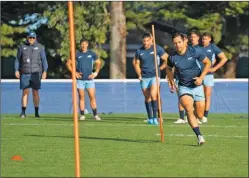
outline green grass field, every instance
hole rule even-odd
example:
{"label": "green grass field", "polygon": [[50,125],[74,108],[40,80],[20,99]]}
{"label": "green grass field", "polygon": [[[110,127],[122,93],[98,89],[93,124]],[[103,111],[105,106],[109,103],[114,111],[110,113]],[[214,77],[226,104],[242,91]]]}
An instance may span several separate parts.
{"label": "green grass field", "polygon": [[[248,177],[248,115],[244,114],[211,114],[208,124],[201,124],[201,131],[205,138],[206,142],[203,146],[197,146],[197,140],[192,130],[187,124],[179,125],[172,123],[177,119],[177,114],[164,114],[164,125],[165,143],[160,143],[159,126],[149,125],[143,122],[145,115],[137,114],[133,114],[113,115],[102,115],[102,121],[93,121],[90,115],[86,121],[79,121],[80,141],[80,150],[81,172],[81,177],[90,177],[94,176],[103,177],[119,177],[123,176],[127,177],[131,176],[136,177],[178,176],[185,177],[209,177],[213,176],[218,177]],[[4,115],[1,120],[1,176],[6,177],[75,177],[75,163],[73,121],[71,115],[46,115],[39,119],[32,117],[21,119],[15,115]],[[14,161],[10,159],[14,155],[19,155],[24,159],[21,161]]]}

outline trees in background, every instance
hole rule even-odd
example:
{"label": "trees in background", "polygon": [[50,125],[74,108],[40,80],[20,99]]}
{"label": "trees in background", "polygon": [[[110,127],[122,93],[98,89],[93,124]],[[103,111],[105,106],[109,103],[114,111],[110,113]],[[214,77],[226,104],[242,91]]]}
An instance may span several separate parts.
{"label": "trees in background", "polygon": [[[198,28],[201,32],[208,31],[213,35],[214,41],[219,47],[223,49],[229,59],[236,59],[239,53],[248,50],[248,2],[224,1],[209,1],[203,2],[181,1],[171,2],[164,1],[158,2],[141,2],[137,1],[133,2],[100,2],[96,1],[92,2],[86,1],[74,2],[76,43],[83,37],[89,40],[92,48],[97,51],[102,59],[110,58],[111,73],[111,78],[125,78],[125,58],[126,53],[125,40],[126,32],[132,29],[144,31],[146,30],[145,24],[154,20],[163,20],[168,24],[184,31],[188,31],[193,28]],[[26,36],[25,32],[29,29],[35,29],[39,36],[38,40],[45,45],[50,66],[49,75],[55,78],[65,77],[66,72],[63,63],[69,56],[69,44],[68,21],[67,2],[35,2],[31,1],[23,2],[7,2],[1,1],[1,56],[5,58],[13,58],[16,54],[16,47],[24,40]],[[229,68],[224,68],[218,72],[219,76],[226,76],[233,77],[235,71],[230,69],[235,67],[236,63],[232,63]],[[102,49],[102,44],[107,44],[110,42],[111,48],[109,56],[107,51]]]}
{"label": "trees in background", "polygon": [[[241,51],[248,50],[248,23],[247,21],[249,9],[248,2],[222,1],[218,2],[210,1],[202,1],[196,2],[186,1],[184,2],[127,2],[126,9],[127,7],[127,27],[134,29],[138,29],[145,30],[143,24],[147,23],[150,21],[159,19],[166,21],[170,25],[179,29],[185,32],[189,31],[191,29],[199,29],[200,32],[210,32],[214,38],[214,42],[224,51],[229,60],[236,58]],[[235,70],[229,70],[229,68],[236,68],[234,61],[232,65],[224,71],[225,68],[219,71],[219,76],[223,77],[227,75],[235,77]],[[234,74],[226,74],[226,70],[231,72]]]}
{"label": "trees in background", "polygon": [[[89,48],[93,49],[97,53],[101,59],[104,59],[108,57],[107,51],[103,50],[101,45],[106,43],[109,24],[110,24],[110,16],[108,10],[108,6],[109,2],[104,2],[92,1],[94,2],[86,1],[81,1],[77,2],[74,2],[74,17],[76,46],[78,49],[80,39],[83,38],[89,40]],[[48,20],[47,26],[49,30],[54,30],[56,33],[53,38],[55,44],[52,52],[60,56],[60,60],[63,64],[69,58],[70,54],[70,50],[68,15],[67,2],[56,2],[54,5],[48,6],[47,10],[43,14]],[[67,70],[64,65],[59,65],[56,69],[55,75],[58,73],[62,74],[60,77],[66,76],[64,75],[67,74]],[[103,66],[105,60],[102,60],[102,66]]]}
{"label": "trees in background", "polygon": [[42,13],[51,2],[42,2],[44,3],[30,2],[16,1],[12,2],[6,1],[1,1],[1,28],[0,26],[1,34],[1,57],[5,58],[13,56],[17,55],[16,54],[16,49],[19,44],[23,41],[26,36],[25,33],[30,28],[32,29],[31,25],[36,23],[39,28],[39,22],[42,18]]}
{"label": "trees in background", "polygon": [[126,19],[123,4],[123,2],[113,2],[115,1],[111,2],[111,17],[110,30],[111,34],[110,43],[110,78],[113,79],[125,79],[126,77],[126,32],[127,34],[126,25]]}
{"label": "trees in background", "polygon": [[[79,2],[74,2],[74,23],[76,43],[78,45],[81,38],[85,38],[85,39],[89,40],[90,47],[96,49],[101,57],[106,58],[108,53],[100,48],[102,43],[103,45],[106,41],[107,37],[106,35],[108,31],[108,26],[110,22],[110,18],[107,9],[108,2],[96,2],[83,1]],[[49,29],[54,29],[58,32],[56,36],[54,36],[55,40],[58,40],[57,44],[61,44],[55,50],[61,57],[64,62],[70,56],[69,51],[70,47],[69,38],[69,32],[68,15],[67,2],[56,2],[53,6],[48,6],[47,10],[43,14],[48,20],[48,25],[47,23]]]}

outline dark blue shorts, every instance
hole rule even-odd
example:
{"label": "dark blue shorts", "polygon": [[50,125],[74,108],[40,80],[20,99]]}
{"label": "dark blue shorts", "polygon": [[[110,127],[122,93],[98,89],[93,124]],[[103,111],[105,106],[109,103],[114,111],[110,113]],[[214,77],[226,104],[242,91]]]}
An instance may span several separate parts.
{"label": "dark blue shorts", "polygon": [[37,90],[41,88],[41,73],[32,73],[30,74],[21,74],[20,79],[20,89],[24,90],[23,89],[31,88]]}

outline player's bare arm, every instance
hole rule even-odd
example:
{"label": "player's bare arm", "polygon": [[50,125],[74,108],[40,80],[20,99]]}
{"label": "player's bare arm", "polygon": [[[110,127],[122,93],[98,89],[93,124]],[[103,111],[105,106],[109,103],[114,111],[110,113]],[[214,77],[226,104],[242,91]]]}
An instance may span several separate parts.
{"label": "player's bare arm", "polygon": [[162,65],[160,66],[160,70],[164,70],[166,68],[167,64],[167,60],[169,55],[166,53],[162,55],[161,58],[163,61]]}
{"label": "player's bare arm", "polygon": [[195,79],[195,84],[197,85],[201,85],[203,80],[205,76],[209,71],[211,66],[211,62],[206,56],[205,59],[201,62],[205,65],[204,66],[203,70],[200,76],[198,77],[193,78]]}
{"label": "player's bare arm", "polygon": [[172,92],[176,91],[177,89],[177,87],[174,81],[174,76],[173,78],[174,73],[172,69],[172,68],[167,65],[166,68],[166,72],[168,79],[168,84],[171,91]]}
{"label": "player's bare arm", "polygon": [[101,60],[99,59],[98,58],[95,62],[96,67],[95,72],[99,73],[101,66]]}
{"label": "player's bare arm", "polygon": [[215,72],[216,71],[224,65],[227,61],[228,60],[224,53],[223,52],[218,55],[218,56],[220,59],[220,61],[215,67],[211,68],[211,72]]}
{"label": "player's bare arm", "polygon": [[166,68],[166,72],[168,79],[168,81],[172,83],[173,81],[174,83],[173,72],[172,68],[167,65]]}
{"label": "player's bare arm", "polygon": [[95,72],[88,76],[90,77],[87,78],[92,79],[96,78],[100,70],[101,66],[101,60],[99,59],[98,58],[95,62],[96,69],[95,67]]}
{"label": "player's bare arm", "polygon": [[[68,70],[72,73],[72,60],[70,59],[68,59],[66,63],[66,66]],[[82,73],[76,72],[76,78],[78,79],[82,78]]]}
{"label": "player's bare arm", "polygon": [[134,63],[133,61],[135,71],[137,75],[139,80],[143,79],[142,78],[141,73],[140,63],[140,60],[138,60],[135,58],[133,59]]}

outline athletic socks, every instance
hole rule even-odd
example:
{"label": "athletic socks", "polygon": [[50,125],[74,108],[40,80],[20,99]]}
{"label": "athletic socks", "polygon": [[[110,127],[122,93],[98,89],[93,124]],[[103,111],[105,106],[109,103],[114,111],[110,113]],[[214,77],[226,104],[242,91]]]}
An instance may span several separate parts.
{"label": "athletic socks", "polygon": [[35,107],[35,113],[37,116],[39,109],[39,107]]}
{"label": "athletic socks", "polygon": [[80,110],[80,114],[83,115],[84,115],[84,110]]}
{"label": "athletic socks", "polygon": [[153,117],[153,118],[157,118],[158,104],[157,100],[155,100],[150,103],[152,103]]}
{"label": "athletic socks", "polygon": [[95,116],[97,115],[97,108],[93,108],[95,109],[92,109],[94,117]]}
{"label": "athletic socks", "polygon": [[148,117],[148,119],[151,119],[152,117],[152,103],[150,102],[145,102],[146,109]]}
{"label": "athletic socks", "polygon": [[85,115],[85,114],[84,110],[80,110],[80,115],[83,115],[81,116]]}
{"label": "athletic socks", "polygon": [[22,113],[25,114],[26,108],[27,107],[22,107]]}
{"label": "athletic socks", "polygon": [[184,120],[184,110],[180,110],[179,113],[179,115],[180,119]]}
{"label": "athletic socks", "polygon": [[[95,116],[97,115],[97,108],[93,108],[95,109],[92,109],[94,117]],[[84,110],[80,110],[80,114],[82,115],[86,114],[84,112]]]}
{"label": "athletic socks", "polygon": [[192,128],[196,135],[196,136],[201,135],[199,128],[200,127],[194,127],[196,128]]}
{"label": "athletic socks", "polygon": [[208,115],[209,111],[207,110],[208,111],[204,111],[204,116],[207,117],[208,117]]}

